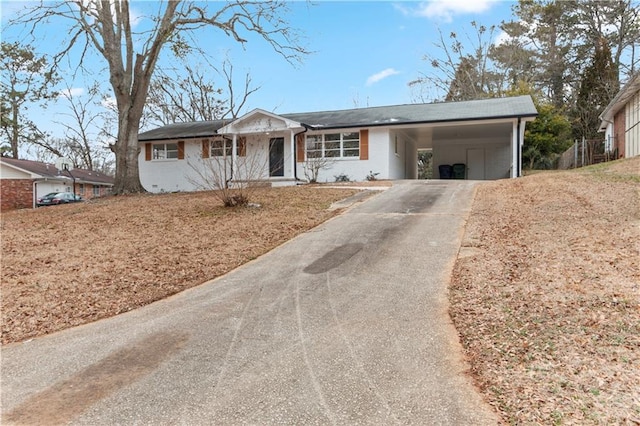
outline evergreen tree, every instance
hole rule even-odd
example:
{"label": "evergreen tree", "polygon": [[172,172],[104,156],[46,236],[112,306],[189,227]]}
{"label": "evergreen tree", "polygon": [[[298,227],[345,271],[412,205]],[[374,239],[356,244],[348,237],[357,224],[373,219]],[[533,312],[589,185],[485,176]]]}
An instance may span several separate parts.
{"label": "evergreen tree", "polygon": [[593,139],[597,137],[600,121],[599,116],[618,91],[619,87],[617,68],[612,60],[611,53],[606,39],[602,38],[596,46],[592,62],[585,70],[582,76],[578,95],[573,115],[573,132],[575,138]]}
{"label": "evergreen tree", "polygon": [[1,51],[0,62],[0,71],[3,77],[0,92],[0,101],[2,117],[0,124],[0,140],[3,147],[3,152],[10,152],[12,157],[17,159],[19,155],[18,149],[21,144],[33,142],[41,138],[43,134],[32,121],[28,119],[25,113],[30,104],[44,103],[56,94],[50,91],[50,86],[57,81],[56,77],[49,71],[47,58],[35,55],[33,47],[29,45],[23,46],[16,42],[12,43],[2,42],[0,47]]}

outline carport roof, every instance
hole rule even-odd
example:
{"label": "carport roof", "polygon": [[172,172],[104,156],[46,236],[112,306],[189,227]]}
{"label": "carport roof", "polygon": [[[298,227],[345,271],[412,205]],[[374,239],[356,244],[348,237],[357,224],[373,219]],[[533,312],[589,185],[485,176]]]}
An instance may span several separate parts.
{"label": "carport roof", "polygon": [[[538,115],[530,95],[516,97],[487,99],[470,101],[420,104],[411,104],[332,111],[283,114],[278,114],[287,119],[297,122],[312,130],[418,124],[470,121],[515,118],[532,118]],[[216,134],[217,130],[231,122],[224,120],[172,124],[139,134],[139,141],[162,140],[184,138],[192,138],[212,136]]]}

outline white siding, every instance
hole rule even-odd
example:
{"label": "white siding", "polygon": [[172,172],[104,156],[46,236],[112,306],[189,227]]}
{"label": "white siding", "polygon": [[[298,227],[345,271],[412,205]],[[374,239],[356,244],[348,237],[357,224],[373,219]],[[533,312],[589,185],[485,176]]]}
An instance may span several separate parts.
{"label": "white siding", "polygon": [[[141,183],[146,190],[154,193],[204,190],[213,188],[204,182],[202,176],[211,176],[211,169],[221,171],[227,166],[227,177],[231,179],[231,156],[224,160],[220,158],[202,158],[202,139],[190,139],[185,141],[185,159],[153,160],[145,161],[145,147],[142,147],[139,157],[140,175]],[[246,135],[246,156],[238,157],[234,174],[234,178],[243,180],[254,179],[269,179],[269,139],[277,137],[284,137],[284,178],[293,177],[292,162],[291,134],[275,134],[267,135]],[[180,140],[172,141],[159,141],[155,143],[176,143]],[[221,182],[225,180],[216,179]]]}
{"label": "white siding", "polygon": [[8,167],[0,163],[0,179],[31,179],[31,174],[17,170],[11,167]]}
{"label": "white siding", "polygon": [[406,175],[407,145],[407,141],[403,136],[397,132],[390,132],[388,156],[389,160],[389,179],[405,179]]}
{"label": "white siding", "polygon": [[[318,177],[318,182],[334,182],[336,176],[343,174],[348,176],[351,181],[365,181],[367,176],[370,172],[379,173],[376,179],[389,179],[389,162],[388,162],[390,146],[389,129],[369,128],[368,153],[369,160],[361,160],[357,157],[351,158],[340,158],[335,160],[331,167],[325,170],[321,170]],[[304,174],[303,163],[297,163],[298,167],[298,177],[304,180]],[[351,129],[343,130],[337,129],[330,132],[351,131],[355,131]]]}
{"label": "white siding", "polygon": [[632,157],[640,155],[640,92],[637,92],[625,106],[625,157]]}
{"label": "white siding", "polygon": [[[189,177],[195,177],[195,173],[189,165],[197,159],[201,158],[202,147],[201,146],[201,140],[187,140],[184,147],[185,155],[185,159],[180,160],[176,159],[145,161],[145,148],[143,145],[139,157],[139,170],[141,182],[144,188],[151,193],[182,191],[192,191],[197,190],[196,185],[189,181]],[[179,141],[159,141],[157,143],[176,143]]]}

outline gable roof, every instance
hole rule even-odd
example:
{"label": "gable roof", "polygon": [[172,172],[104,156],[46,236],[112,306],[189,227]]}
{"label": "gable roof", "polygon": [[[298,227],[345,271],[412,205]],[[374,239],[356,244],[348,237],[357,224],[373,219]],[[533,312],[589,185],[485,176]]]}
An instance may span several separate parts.
{"label": "gable roof", "polygon": [[[311,130],[421,124],[518,118],[535,118],[538,114],[530,95],[516,97],[487,99],[457,102],[410,104],[329,111],[285,114],[277,114],[277,116],[299,123]],[[207,137],[216,135],[218,130],[232,122],[225,120],[183,123],[176,123],[145,132],[139,134],[139,141],[166,140],[173,139]],[[256,112],[252,112],[236,120],[242,120]]]}
{"label": "gable roof", "polygon": [[[232,134],[238,132],[247,131],[247,129],[242,127],[244,122],[249,126],[248,132],[270,131],[275,127],[275,130],[294,129],[304,130],[304,125],[299,122],[290,119],[285,115],[279,115],[260,109],[255,109],[217,130],[219,134]],[[253,127],[257,122],[253,120],[260,120],[264,118],[267,118],[267,123],[260,123],[256,125],[259,127]],[[277,122],[281,122],[280,126],[278,126]],[[275,126],[272,120],[276,122]]]}
{"label": "gable roof", "polygon": [[[0,157],[0,162],[12,168],[31,174],[31,178],[38,179],[46,178],[51,179],[71,180],[71,176],[63,171],[59,170],[53,164],[28,160]],[[81,169],[71,169],[71,175],[79,182],[94,183],[104,185],[114,185],[114,178],[105,174],[100,172]]]}

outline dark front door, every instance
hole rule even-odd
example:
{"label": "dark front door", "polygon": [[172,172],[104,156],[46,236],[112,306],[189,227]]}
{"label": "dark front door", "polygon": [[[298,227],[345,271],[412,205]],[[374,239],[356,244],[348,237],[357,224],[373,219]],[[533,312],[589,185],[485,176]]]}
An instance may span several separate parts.
{"label": "dark front door", "polygon": [[269,146],[269,168],[271,177],[284,177],[284,138],[271,138]]}

